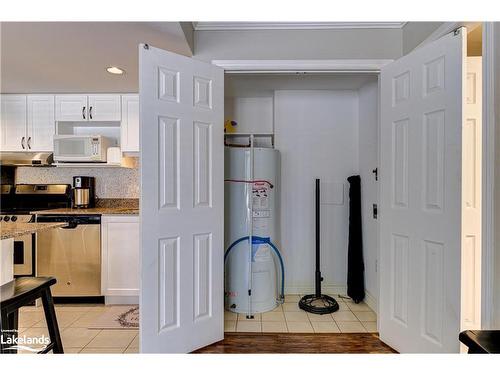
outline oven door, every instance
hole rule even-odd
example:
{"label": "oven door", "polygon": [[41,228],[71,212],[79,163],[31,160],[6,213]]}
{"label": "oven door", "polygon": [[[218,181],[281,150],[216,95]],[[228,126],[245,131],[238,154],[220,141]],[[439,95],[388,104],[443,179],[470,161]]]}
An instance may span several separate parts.
{"label": "oven door", "polygon": [[21,276],[34,276],[34,266],[35,262],[34,255],[35,234],[30,234],[28,235],[22,236],[14,239],[14,276],[18,277]]}

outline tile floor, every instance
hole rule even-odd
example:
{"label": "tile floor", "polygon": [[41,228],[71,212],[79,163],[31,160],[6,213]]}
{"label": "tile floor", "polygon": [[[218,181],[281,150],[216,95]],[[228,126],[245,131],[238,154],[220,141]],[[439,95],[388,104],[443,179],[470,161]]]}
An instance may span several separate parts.
{"label": "tile floor", "polygon": [[[245,315],[225,312],[225,332],[299,333],[344,333],[377,332],[376,314],[364,303],[357,304],[337,298],[340,306],[340,310],[332,314],[318,315],[307,313],[298,308],[299,295],[287,295],[284,304],[279,306],[273,311],[255,315],[253,320],[246,319]],[[87,304],[89,305],[56,305],[56,311],[65,353],[139,353],[138,330],[87,329],[88,325],[104,312],[109,306]],[[21,308],[19,316],[19,334],[29,337],[38,337],[42,335],[48,335],[42,308],[29,306]],[[25,355],[30,352],[20,352]]]}
{"label": "tile floor", "polygon": [[232,332],[295,333],[348,333],[377,332],[377,323],[376,314],[364,303],[356,304],[348,300],[340,298],[336,298],[339,304],[339,310],[333,314],[318,315],[305,312],[299,309],[298,302],[301,296],[299,295],[287,295],[285,298],[285,303],[279,306],[274,311],[254,315],[254,319],[246,319],[245,314],[238,314],[225,311],[225,332]]}
{"label": "tile floor", "polygon": [[[65,353],[138,353],[139,349],[138,330],[87,329],[88,325],[109,308],[103,305],[95,305],[87,304],[85,305],[56,305],[56,312],[62,340]],[[48,335],[42,307],[27,306],[20,309],[19,320],[19,335],[25,335],[28,337],[39,337],[42,335]],[[27,354],[31,352],[26,351],[19,354]]]}

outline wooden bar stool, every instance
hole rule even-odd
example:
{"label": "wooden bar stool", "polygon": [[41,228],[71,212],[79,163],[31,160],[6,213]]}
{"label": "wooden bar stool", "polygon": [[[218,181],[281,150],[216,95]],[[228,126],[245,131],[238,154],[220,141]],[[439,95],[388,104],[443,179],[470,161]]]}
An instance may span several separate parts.
{"label": "wooden bar stool", "polygon": [[[42,350],[37,353],[42,354],[48,353],[51,349],[55,353],[63,353],[63,348],[51,293],[50,286],[56,283],[56,279],[52,277],[21,277],[1,286],[0,306],[1,314],[0,331],[3,333],[7,332],[12,337],[17,337],[18,323],[18,312],[19,308],[35,301],[36,299],[41,298],[50,338],[50,343]],[[8,349],[9,344],[0,346],[0,353],[15,353],[18,351]]]}

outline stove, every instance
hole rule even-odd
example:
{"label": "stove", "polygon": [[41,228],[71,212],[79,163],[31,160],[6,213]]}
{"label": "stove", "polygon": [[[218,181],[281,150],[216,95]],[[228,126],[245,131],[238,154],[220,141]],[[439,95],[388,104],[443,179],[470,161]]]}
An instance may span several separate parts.
{"label": "stove", "polygon": [[[55,208],[64,208],[71,207],[71,186],[64,184],[19,184],[15,185],[3,184],[0,187],[0,223],[23,223],[34,222],[35,216],[30,212]],[[14,276],[34,276],[35,266],[35,235],[31,234],[16,238],[14,241]]]}

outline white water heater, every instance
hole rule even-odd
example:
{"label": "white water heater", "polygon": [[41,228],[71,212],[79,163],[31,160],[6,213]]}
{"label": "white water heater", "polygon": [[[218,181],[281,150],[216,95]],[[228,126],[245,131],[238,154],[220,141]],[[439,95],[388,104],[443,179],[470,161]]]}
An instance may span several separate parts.
{"label": "white water heater", "polygon": [[[279,231],[279,210],[280,156],[279,151],[271,148],[250,148],[226,147],[225,153],[225,306],[227,310],[239,313],[250,314],[273,310],[277,306],[280,293],[282,271],[277,250],[280,246]],[[253,239],[251,247],[249,238]]]}

